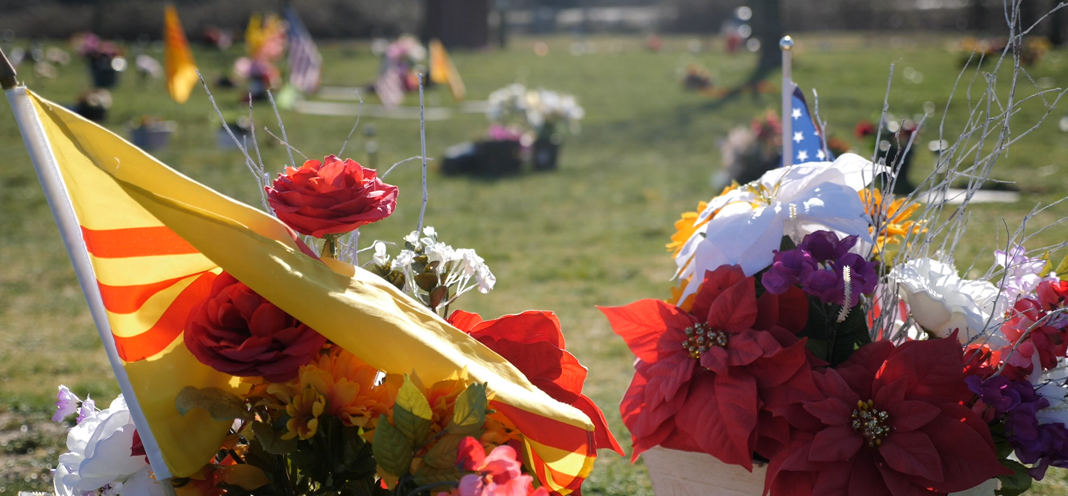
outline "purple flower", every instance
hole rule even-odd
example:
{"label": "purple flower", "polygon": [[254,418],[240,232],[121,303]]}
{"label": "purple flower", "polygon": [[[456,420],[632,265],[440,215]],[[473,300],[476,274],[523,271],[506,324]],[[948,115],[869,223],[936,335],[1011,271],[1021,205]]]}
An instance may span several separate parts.
{"label": "purple flower", "polygon": [[[825,303],[831,303],[851,307],[858,305],[860,294],[872,294],[878,281],[874,263],[866,260],[862,256],[848,251],[857,243],[857,236],[849,236],[839,241],[838,235],[830,231],[817,231],[806,236],[796,249],[775,253],[773,264],[763,275],[761,281],[766,290],[773,294],[782,294],[791,286],[799,285],[807,293],[818,298]],[[848,278],[849,298],[846,302],[846,282]]]}
{"label": "purple flower", "polygon": [[79,424],[86,418],[90,416],[95,415],[98,411],[95,406],[95,402],[87,394],[87,398],[81,403],[81,406],[78,411],[78,416],[76,422]]}
{"label": "purple flower", "polygon": [[847,254],[852,247],[856,244],[858,237],[854,235],[839,240],[838,235],[830,231],[817,231],[806,236],[797,248],[806,251],[818,262],[826,262],[840,259],[843,255]]}
{"label": "purple flower", "polygon": [[81,400],[64,385],[60,385],[56,403],[56,412],[52,418],[53,421],[58,422],[62,421],[68,416],[76,412],[79,404]]}
{"label": "purple flower", "polygon": [[762,277],[761,282],[767,291],[773,294],[781,294],[786,292],[788,288],[798,284],[802,278],[819,269],[818,265],[811,255],[800,248],[783,252],[776,252],[772,266]]}
{"label": "purple flower", "polygon": [[983,402],[999,413],[1006,413],[1016,408],[1021,402],[1021,386],[1031,390],[1030,382],[1022,381],[1011,381],[1004,376],[998,375],[984,381],[977,376],[969,376],[965,380],[970,390],[979,396]]}

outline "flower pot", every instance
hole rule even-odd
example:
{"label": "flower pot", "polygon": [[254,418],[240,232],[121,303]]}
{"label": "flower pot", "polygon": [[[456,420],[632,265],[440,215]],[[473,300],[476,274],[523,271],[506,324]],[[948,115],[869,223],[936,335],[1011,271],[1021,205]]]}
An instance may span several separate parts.
{"label": "flower pot", "polygon": [[760,496],[764,488],[766,465],[755,465],[751,473],[739,466],[725,464],[709,454],[680,451],[655,446],[641,455],[648,470],[655,494],[659,496]]}
{"label": "flower pot", "polygon": [[[762,496],[767,465],[755,463],[751,473],[739,466],[726,464],[708,454],[688,452],[669,449],[657,446],[640,455],[648,470],[654,491],[657,496]],[[999,484],[995,478],[969,490],[950,494],[949,496],[993,496]]]}
{"label": "flower pot", "polygon": [[532,149],[532,159],[534,170],[553,170],[557,168],[557,164],[560,147],[559,143],[550,138],[541,137],[534,141]]}
{"label": "flower pot", "polygon": [[94,87],[101,88],[109,88],[113,87],[117,84],[119,71],[115,70],[112,63],[113,57],[103,55],[91,57],[89,60],[89,68]]}
{"label": "flower pot", "polygon": [[478,162],[471,172],[478,175],[489,176],[501,176],[519,174],[521,167],[520,153],[521,149],[520,141],[510,140],[487,140],[476,143]]}
{"label": "flower pot", "polygon": [[136,128],[128,128],[131,142],[136,146],[144,150],[153,150],[165,148],[169,143],[170,137],[177,128],[177,124],[172,121],[165,121],[146,124]]}

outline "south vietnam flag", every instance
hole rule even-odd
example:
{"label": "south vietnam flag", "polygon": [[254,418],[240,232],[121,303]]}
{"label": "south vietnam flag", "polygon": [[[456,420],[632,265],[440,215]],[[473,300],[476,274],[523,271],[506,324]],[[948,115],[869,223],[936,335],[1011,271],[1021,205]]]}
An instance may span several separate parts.
{"label": "south vietnam flag", "polygon": [[185,103],[188,99],[199,78],[196,72],[196,67],[186,38],[175,8],[172,4],[165,5],[164,24],[165,58],[165,70],[167,89],[172,98],[179,104]]}
{"label": "south vietnam flag", "polygon": [[508,416],[526,437],[526,455],[544,485],[561,494],[573,493],[592,469],[595,456],[593,423],[580,410],[558,402],[534,386],[510,363],[377,276],[357,267],[315,257],[284,224],[267,214],[222,195],[174,171],[112,133],[19,86],[6,92],[102,337],[158,479],[191,475],[207,462],[219,447],[229,425],[210,421],[202,410],[181,418],[175,409],[175,396],[184,386],[217,387],[241,393],[239,380],[200,364],[185,347],[182,334],[188,312],[208,291],[214,276],[224,269],[276,305],[373,366],[387,372],[406,373],[416,370],[427,383],[446,379],[465,367],[473,380],[486,383],[495,396],[492,407]]}

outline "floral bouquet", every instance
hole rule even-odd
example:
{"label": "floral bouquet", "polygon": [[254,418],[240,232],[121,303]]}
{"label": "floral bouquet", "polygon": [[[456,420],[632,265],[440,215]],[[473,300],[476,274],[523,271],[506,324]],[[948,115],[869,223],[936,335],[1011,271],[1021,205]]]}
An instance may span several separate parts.
{"label": "floral bouquet", "polygon": [[[1020,494],[1050,466],[1068,466],[1068,432],[1063,368],[1068,344],[1068,284],[1057,275],[1068,267],[1068,259],[1054,270],[1047,258],[1029,256],[1021,245],[997,252],[986,279],[961,279],[948,256],[922,256],[919,248],[938,227],[932,219],[908,220],[920,207],[870,187],[871,177],[891,171],[848,153],[832,163],[807,163],[770,171],[754,182],[728,189],[676,223],[678,232],[667,247],[675,254],[679,284],[668,301],[648,300],[602,310],[637,357],[634,378],[620,406],[623,418],[633,437],[635,458],[652,447],[711,454],[722,462],[748,468],[768,463],[763,489],[773,494],[942,494],[1000,485],[1000,494]],[[898,257],[887,257],[888,245],[900,245]]]}
{"label": "floral bouquet", "polygon": [[764,114],[753,119],[748,127],[740,126],[731,130],[726,140],[721,143],[722,162],[725,170],[723,176],[716,181],[720,187],[730,182],[747,183],[759,177],[763,173],[780,165],[782,152],[782,124],[776,111],[768,110]]}
{"label": "floral bouquet", "polygon": [[534,169],[539,170],[551,170],[556,168],[560,148],[565,132],[578,133],[580,128],[578,123],[585,115],[584,109],[578,105],[574,97],[543,89],[529,90],[521,84],[516,83],[491,93],[486,113],[491,122],[490,139],[494,140],[505,131],[511,136],[518,136],[525,152],[530,154]]}
{"label": "floral bouquet", "polygon": [[418,91],[419,83],[416,68],[427,61],[427,49],[421,44],[417,38],[411,35],[406,34],[399,37],[386,48],[383,54],[381,72],[392,71],[396,72],[402,84],[403,89],[408,92]]}
{"label": "floral bouquet", "polygon": [[113,42],[104,40],[92,33],[78,33],[71,38],[71,45],[78,54],[86,59],[94,86],[98,88],[109,88],[115,86],[118,80],[118,73],[123,71],[126,66],[126,61],[123,57],[123,49]]}
{"label": "floral bouquet", "polygon": [[[396,243],[376,241],[360,249],[359,228],[389,218],[397,205],[398,187],[385,183],[376,171],[332,155],[287,168],[273,180],[242,150],[263,190],[263,207],[293,236],[294,255],[314,269],[325,263],[327,278],[358,278],[351,281],[372,314],[366,321],[398,322],[396,328],[375,337],[394,349],[396,363],[414,363],[410,369],[383,370],[368,363],[383,359],[372,355],[348,332],[322,333],[286,311],[300,296],[289,290],[278,293],[286,303],[273,301],[224,268],[197,274],[194,286],[203,285],[202,297],[168,309],[184,330],[174,344],[195,359],[188,374],[217,374],[221,387],[185,386],[171,400],[169,419],[201,415],[204,432],[185,431],[191,440],[203,441],[212,425],[224,426],[220,442],[195,470],[161,483],[155,478],[135,423],[135,410],[121,395],[102,411],[61,385],[55,420],[78,414],[54,474],[57,495],[165,495],[172,489],[186,495],[540,495],[577,493],[600,447],[621,452],[597,406],[581,392],[587,371],[566,349],[559,321],[552,312],[530,311],[490,320],[452,307],[466,292],[490,292],[497,279],[475,250],[448,246],[433,227],[421,227]],[[415,316],[415,325],[436,350],[404,348],[407,316]],[[563,410],[584,420],[574,425],[557,420]],[[462,363],[466,366],[443,370],[442,363]],[[524,389],[539,400],[522,400]],[[358,260],[363,252],[370,252],[370,260]],[[405,357],[428,357],[425,363]]]}

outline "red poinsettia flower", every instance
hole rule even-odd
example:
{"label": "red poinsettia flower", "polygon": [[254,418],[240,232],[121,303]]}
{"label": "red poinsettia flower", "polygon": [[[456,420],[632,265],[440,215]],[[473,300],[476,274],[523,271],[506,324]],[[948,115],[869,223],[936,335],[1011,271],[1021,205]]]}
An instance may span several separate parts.
{"label": "red poinsettia flower", "polygon": [[[635,459],[644,451],[656,445],[711,454],[726,463],[752,468],[752,458],[762,434],[759,428],[760,410],[766,406],[785,406],[816,394],[804,342],[795,337],[807,318],[807,300],[802,297],[765,294],[759,302],[755,295],[755,280],[736,266],[725,266],[708,273],[694,301],[692,314],[658,300],[642,300],[623,307],[602,309],[616,333],[623,337],[638,359],[635,376],[621,405],[623,419],[633,435]],[[787,311],[781,311],[784,304],[794,306]]]}
{"label": "red poinsettia flower", "polygon": [[941,494],[969,489],[995,476],[1012,473],[998,463],[989,429],[979,416],[961,403],[971,396],[964,381],[962,352],[955,335],[950,338],[908,342],[897,347],[888,341],[878,341],[860,348],[843,365],[816,375],[816,382],[823,395],[821,400],[803,402],[803,409],[794,408],[787,414],[795,428],[793,444],[771,459],[765,489],[772,494],[805,495],[855,495],[892,496]]}
{"label": "red poinsettia flower", "polygon": [[545,311],[530,311],[515,315],[509,315],[484,322],[478,314],[456,310],[449,317],[449,323],[464,331],[513,364],[537,387],[554,399],[583,411],[595,425],[594,447],[611,449],[623,456],[623,451],[608,429],[603,413],[589,398],[581,393],[588,370],[579,363],[578,359],[564,349],[565,343],[559,320],[554,313]]}

